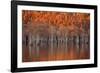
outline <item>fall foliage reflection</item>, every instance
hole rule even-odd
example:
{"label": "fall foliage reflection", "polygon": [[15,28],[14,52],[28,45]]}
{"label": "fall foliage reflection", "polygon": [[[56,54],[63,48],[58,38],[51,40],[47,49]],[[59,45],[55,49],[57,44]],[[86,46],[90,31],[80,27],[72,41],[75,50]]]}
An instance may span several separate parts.
{"label": "fall foliage reflection", "polygon": [[23,10],[22,13],[22,22],[23,26],[22,33],[23,31],[22,42],[23,40],[22,45],[23,46],[22,53],[22,58],[23,56],[22,61],[25,62],[44,61],[61,60],[72,60],[85,59],[89,59],[90,57],[90,23],[90,15],[89,13],[85,13],[65,12],[61,12],[43,11],[39,11]]}

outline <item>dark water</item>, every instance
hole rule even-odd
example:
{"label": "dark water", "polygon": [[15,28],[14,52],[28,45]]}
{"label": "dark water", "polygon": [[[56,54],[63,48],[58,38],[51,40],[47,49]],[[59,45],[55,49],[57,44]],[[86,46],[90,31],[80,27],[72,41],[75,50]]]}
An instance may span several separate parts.
{"label": "dark water", "polygon": [[89,40],[88,42],[84,42],[80,40],[78,41],[79,40],[74,41],[72,40],[68,40],[62,39],[64,40],[47,40],[49,41],[45,40],[38,40],[38,41],[36,40],[32,42],[26,46],[27,45],[23,44],[23,57],[22,55],[23,59],[22,57],[23,62],[27,62],[42,61],[51,61],[55,60],[53,61],[58,60],[72,60],[85,59],[89,59],[90,57],[90,53]]}

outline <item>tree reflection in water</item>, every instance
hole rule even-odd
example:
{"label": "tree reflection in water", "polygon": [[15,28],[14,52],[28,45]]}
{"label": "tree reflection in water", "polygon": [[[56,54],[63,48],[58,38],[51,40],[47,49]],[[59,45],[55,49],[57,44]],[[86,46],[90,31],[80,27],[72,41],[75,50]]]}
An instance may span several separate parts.
{"label": "tree reflection in water", "polygon": [[41,35],[39,34],[36,36],[35,36],[31,34],[26,36],[24,36],[23,40],[24,38],[23,45],[23,62],[27,62],[42,61],[48,61],[63,60],[72,60],[85,59],[89,59],[90,57],[89,40],[89,36],[86,35],[82,36],[81,35],[77,36],[65,36],[59,37],[61,36],[52,35],[48,36],[44,34],[47,34],[43,32],[44,33],[40,32],[42,33]]}

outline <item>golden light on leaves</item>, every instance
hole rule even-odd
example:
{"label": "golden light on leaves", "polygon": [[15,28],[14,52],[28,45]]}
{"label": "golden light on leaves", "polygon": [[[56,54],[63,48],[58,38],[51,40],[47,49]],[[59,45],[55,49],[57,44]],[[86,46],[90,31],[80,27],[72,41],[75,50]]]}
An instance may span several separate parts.
{"label": "golden light on leaves", "polygon": [[88,31],[89,33],[90,25],[90,14],[88,13],[81,13],[67,12],[52,12],[48,11],[50,12],[46,11],[37,11],[23,10],[22,13],[22,20],[24,21],[22,21],[24,25],[28,25],[28,24],[32,23],[32,27],[33,26],[37,24],[45,24],[54,26],[60,29],[60,28],[64,28],[65,27],[70,31],[78,30],[77,31],[79,30],[80,32],[84,31]]}

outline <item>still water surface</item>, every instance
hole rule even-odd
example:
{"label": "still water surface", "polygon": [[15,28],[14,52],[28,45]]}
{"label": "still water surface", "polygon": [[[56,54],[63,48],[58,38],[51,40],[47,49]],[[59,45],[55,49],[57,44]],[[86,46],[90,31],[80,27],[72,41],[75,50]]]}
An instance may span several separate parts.
{"label": "still water surface", "polygon": [[85,43],[83,42],[79,43],[75,43],[71,41],[65,42],[54,42],[56,41],[52,42],[49,41],[47,44],[47,42],[43,42],[37,43],[39,44],[34,43],[28,46],[23,45],[23,50],[22,48],[23,52],[23,57],[22,55],[23,59],[22,58],[23,62],[29,62],[44,61],[49,61],[64,60],[74,60],[85,59],[89,59],[90,57],[90,48],[89,50],[90,46],[89,48],[89,43]]}

